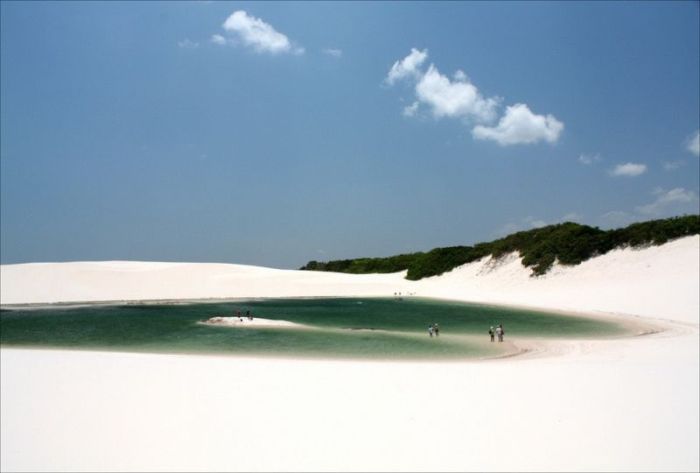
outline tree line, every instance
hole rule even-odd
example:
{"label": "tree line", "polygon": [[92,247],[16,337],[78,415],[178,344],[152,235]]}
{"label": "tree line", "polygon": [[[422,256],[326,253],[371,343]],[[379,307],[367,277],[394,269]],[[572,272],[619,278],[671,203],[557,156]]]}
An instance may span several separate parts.
{"label": "tree line", "polygon": [[590,258],[601,255],[620,247],[640,247],[650,245],[660,245],[674,239],[700,233],[700,215],[689,215],[632,224],[623,228],[607,230],[571,222],[567,222],[514,233],[503,238],[470,246],[460,246],[437,248],[432,250],[381,258],[361,258],[329,261],[325,262],[311,261],[299,269],[361,274],[372,273],[390,273],[407,270],[407,279],[416,280],[442,274],[464,264],[469,263],[490,255],[496,258],[518,251],[522,258],[522,264],[532,270],[532,276],[544,275],[556,261],[565,265],[576,265]]}

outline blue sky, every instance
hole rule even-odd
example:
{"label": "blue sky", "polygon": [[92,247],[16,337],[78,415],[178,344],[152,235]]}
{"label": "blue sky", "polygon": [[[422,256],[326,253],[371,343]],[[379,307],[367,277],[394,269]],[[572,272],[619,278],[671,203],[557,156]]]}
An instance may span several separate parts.
{"label": "blue sky", "polygon": [[386,255],[489,240],[517,230],[569,220],[607,228],[644,220],[698,212],[699,177],[698,136],[700,108],[699,2],[539,3],[431,3],[61,2],[1,2],[0,258],[2,263],[109,259],[230,262],[293,268],[312,260]]}

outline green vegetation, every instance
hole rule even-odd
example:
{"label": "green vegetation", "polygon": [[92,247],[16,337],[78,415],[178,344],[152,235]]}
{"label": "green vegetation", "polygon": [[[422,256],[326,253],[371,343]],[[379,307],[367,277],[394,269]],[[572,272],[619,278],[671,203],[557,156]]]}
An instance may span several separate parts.
{"label": "green vegetation", "polygon": [[595,227],[568,222],[515,233],[495,241],[468,246],[437,248],[430,251],[406,254],[385,258],[362,258],[322,262],[312,261],[300,269],[309,270],[354,273],[387,273],[407,270],[407,279],[416,280],[441,274],[461,265],[478,260],[487,255],[492,255],[497,258],[512,252],[519,252],[524,266],[531,268],[534,276],[545,274],[556,261],[566,265],[576,265],[592,257],[604,254],[613,249],[626,246],[637,247],[648,245],[659,245],[671,240],[700,233],[700,215],[691,215],[632,224],[624,228],[605,231]]}
{"label": "green vegetation", "polygon": [[416,254],[401,255],[384,258],[363,258],[331,261],[324,263],[323,262],[311,261],[301,269],[306,270],[310,270],[351,273],[359,274],[374,273],[389,273],[401,271],[406,269],[412,264],[415,257],[422,253],[414,253]]}

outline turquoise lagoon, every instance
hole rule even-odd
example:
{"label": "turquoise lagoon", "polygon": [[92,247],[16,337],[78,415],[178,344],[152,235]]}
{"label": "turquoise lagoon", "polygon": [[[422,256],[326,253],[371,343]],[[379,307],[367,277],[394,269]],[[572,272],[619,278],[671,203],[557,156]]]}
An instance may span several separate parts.
{"label": "turquoise lagoon", "polygon": [[[488,327],[503,323],[507,341],[535,337],[554,339],[595,338],[630,334],[620,324],[583,317],[489,306],[422,299],[334,298],[307,299],[275,299],[195,303],[65,306],[53,306],[49,308],[4,308],[0,313],[0,344],[5,347],[59,348],[136,352],[222,354],[293,357],[388,359],[453,359],[498,357],[513,352],[512,344],[489,343]],[[238,309],[243,313],[250,310],[254,317],[291,321],[304,326],[291,328],[271,327],[231,327],[203,325],[202,321],[214,316],[232,316]],[[429,338],[427,326],[434,323],[440,324],[440,337]]]}

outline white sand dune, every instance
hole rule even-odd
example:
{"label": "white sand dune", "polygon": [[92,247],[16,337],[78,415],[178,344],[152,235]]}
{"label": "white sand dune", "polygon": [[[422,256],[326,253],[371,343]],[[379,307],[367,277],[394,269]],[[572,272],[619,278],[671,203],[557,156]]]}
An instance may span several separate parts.
{"label": "white sand dune", "polygon": [[1,304],[109,301],[142,300],[165,300],[231,298],[339,296],[349,295],[384,296],[406,285],[399,274],[358,276],[345,274],[283,270],[231,264],[191,263],[162,263],[117,261],[111,262],[41,263],[0,266],[3,281],[0,294]]}
{"label": "white sand dune", "polygon": [[564,342],[545,347],[543,355],[482,362],[354,362],[1,349],[0,466],[1,471],[79,470],[298,471],[612,471],[698,471],[700,467],[700,365],[699,334],[700,238],[694,235],[655,248],[617,250],[574,267],[556,267],[545,277],[532,279],[514,254],[496,262],[487,258],[438,277],[410,283],[401,275],[352,275],[275,270],[237,265],[115,262],[8,265],[0,267],[0,301],[3,305],[98,301],[270,297],[351,296],[390,296],[399,291],[419,296],[543,308],[650,321],[666,329],[663,333],[626,339]]}
{"label": "white sand dune", "polygon": [[441,276],[415,281],[404,280],[405,273],[360,275],[284,270],[228,264],[190,263],[112,262],[39,263],[0,266],[0,301],[3,305],[72,302],[278,297],[367,296],[391,297],[395,292],[414,293],[418,296],[585,312],[609,312],[698,323],[700,307],[698,291],[700,268],[699,258],[700,236],[691,236],[662,245],[639,249],[619,249],[572,267],[556,266],[545,277],[533,278],[514,253],[494,262],[490,257],[458,268]]}

